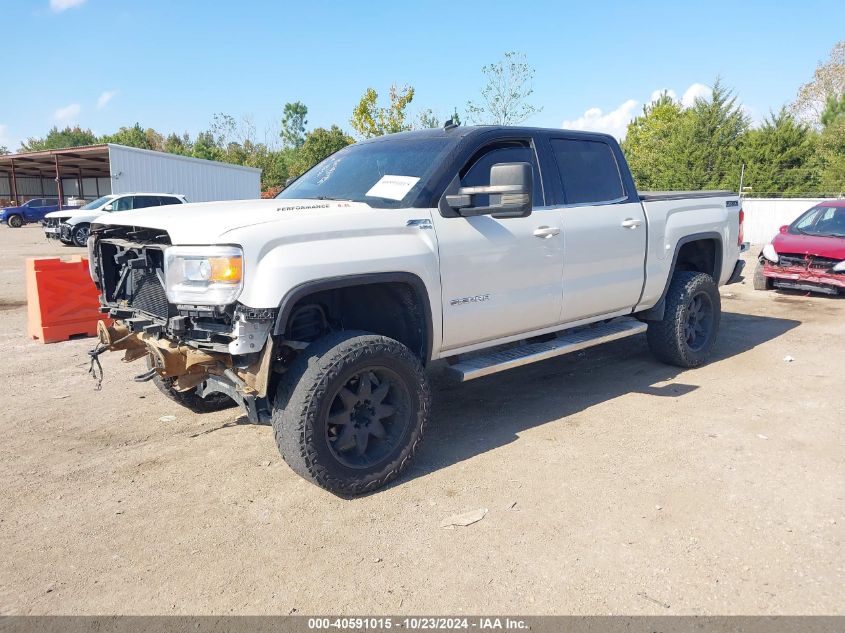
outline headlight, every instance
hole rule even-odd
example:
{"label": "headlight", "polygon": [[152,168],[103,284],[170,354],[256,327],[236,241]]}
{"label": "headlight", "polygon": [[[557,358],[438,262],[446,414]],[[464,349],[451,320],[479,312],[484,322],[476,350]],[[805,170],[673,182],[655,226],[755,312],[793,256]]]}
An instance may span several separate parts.
{"label": "headlight", "polygon": [[836,272],[845,272],[845,260],[843,260],[834,266],[832,270]]}
{"label": "headlight", "polygon": [[779,257],[773,245],[771,243],[764,245],[762,252],[763,257],[772,262],[776,264],[779,262]]}
{"label": "headlight", "polygon": [[235,301],[240,294],[243,284],[243,255],[241,249],[233,246],[185,247],[174,246],[166,249],[164,266],[167,297],[172,303],[202,305],[226,305]]}
{"label": "headlight", "polygon": [[97,274],[95,246],[96,242],[95,236],[89,235],[87,242],[88,261],[89,273],[92,279],[95,283],[99,282],[98,274]]}

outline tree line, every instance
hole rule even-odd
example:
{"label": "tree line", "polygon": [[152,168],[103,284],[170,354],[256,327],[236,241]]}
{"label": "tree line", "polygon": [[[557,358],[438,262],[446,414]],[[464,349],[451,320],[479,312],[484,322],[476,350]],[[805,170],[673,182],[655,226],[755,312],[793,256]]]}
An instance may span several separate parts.
{"label": "tree line", "polygon": [[[761,124],[755,127],[732,91],[716,80],[708,96],[698,98],[688,108],[667,93],[643,107],[642,114],[630,122],[622,145],[639,190],[742,189],[754,196],[836,195],[845,193],[845,40],[835,44],[828,60],[819,64],[811,80],[801,86],[794,102],[769,115]],[[415,95],[413,86],[391,85],[385,102],[374,88],[368,87],[350,114],[349,132],[338,125],[308,129],[308,106],[298,101],[284,104],[276,129],[267,129],[260,140],[253,119],[217,113],[205,130],[195,135],[170,133],[166,135],[137,123],[100,137],[78,126],[52,129],[42,138],[30,138],[20,145],[23,152],[104,143],[112,143],[261,168],[263,189],[268,196],[281,189],[289,178],[298,176],[325,157],[359,139],[420,128],[439,127],[444,121],[429,107],[412,114],[410,108]],[[508,52],[499,62],[482,67],[485,82],[477,99],[466,102],[464,118],[475,124],[517,125],[542,109],[532,103],[534,71],[522,53]],[[448,118],[460,124],[457,108]]]}

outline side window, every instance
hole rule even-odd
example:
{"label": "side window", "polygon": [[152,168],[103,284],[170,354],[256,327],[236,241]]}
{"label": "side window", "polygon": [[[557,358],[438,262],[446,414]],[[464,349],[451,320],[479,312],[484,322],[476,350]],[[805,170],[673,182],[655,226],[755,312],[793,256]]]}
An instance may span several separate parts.
{"label": "side window", "polygon": [[112,201],[113,211],[122,211],[131,210],[133,207],[133,196],[125,196]]}
{"label": "side window", "polygon": [[588,204],[613,201],[625,197],[624,190],[618,166],[611,147],[606,143],[599,141],[581,140],[551,139],[551,145],[560,174],[562,186],[567,204]]}
{"label": "side window", "polygon": [[160,205],[169,205],[180,204],[182,201],[177,198],[169,196],[160,196]]}
{"label": "side window", "polygon": [[[466,187],[477,186],[485,186],[490,184],[490,168],[496,163],[526,162],[531,164],[533,180],[533,207],[544,206],[541,180],[535,153],[531,147],[511,144],[507,145],[498,144],[487,148],[483,149],[473,157],[460,173],[461,185]],[[475,195],[473,201],[474,206],[489,206],[489,195]]]}
{"label": "side window", "polygon": [[145,208],[155,206],[159,206],[160,204],[158,196],[135,196],[134,208],[136,209]]}
{"label": "side window", "polygon": [[38,207],[45,206],[44,203],[43,199],[34,199],[29,202],[28,206],[36,208]]}

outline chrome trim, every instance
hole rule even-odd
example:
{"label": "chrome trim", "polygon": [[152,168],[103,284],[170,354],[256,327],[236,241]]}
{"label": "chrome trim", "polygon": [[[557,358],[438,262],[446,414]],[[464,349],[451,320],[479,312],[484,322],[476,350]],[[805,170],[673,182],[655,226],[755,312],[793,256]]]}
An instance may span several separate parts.
{"label": "chrome trim", "polygon": [[406,227],[415,227],[422,230],[427,229],[434,229],[431,219],[411,219],[406,222]]}

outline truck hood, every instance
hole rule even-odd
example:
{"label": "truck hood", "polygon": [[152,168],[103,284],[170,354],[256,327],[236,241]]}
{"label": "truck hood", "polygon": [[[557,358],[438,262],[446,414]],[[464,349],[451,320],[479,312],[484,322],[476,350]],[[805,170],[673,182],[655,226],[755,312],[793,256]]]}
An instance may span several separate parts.
{"label": "truck hood", "polygon": [[772,243],[778,253],[791,253],[804,255],[808,254],[833,259],[845,259],[845,237],[833,237],[817,236],[786,233],[779,234],[773,239]]}
{"label": "truck hood", "polygon": [[222,243],[227,243],[227,234],[233,230],[259,224],[283,222],[303,214],[316,218],[345,213],[355,209],[362,210],[371,208],[366,203],[307,199],[269,199],[265,200],[244,200],[162,206],[103,215],[97,218],[96,225],[112,225],[142,227],[164,230],[168,232],[172,244],[192,245]]}

